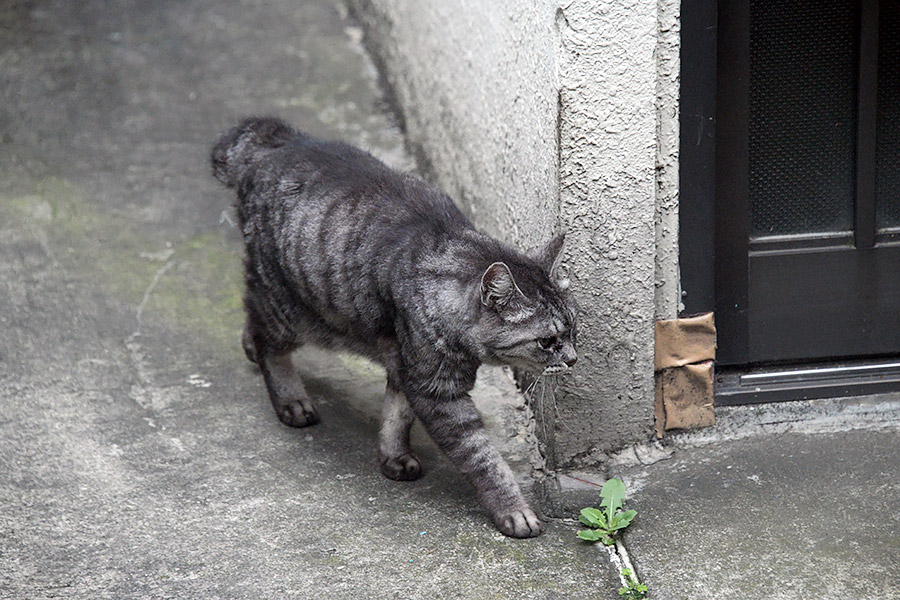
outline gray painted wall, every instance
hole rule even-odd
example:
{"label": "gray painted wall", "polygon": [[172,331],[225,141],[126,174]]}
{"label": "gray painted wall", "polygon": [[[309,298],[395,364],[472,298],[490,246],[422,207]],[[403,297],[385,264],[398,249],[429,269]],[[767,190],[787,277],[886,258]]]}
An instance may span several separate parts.
{"label": "gray painted wall", "polygon": [[653,413],[653,321],[674,317],[678,307],[677,236],[677,152],[678,0],[572,0],[563,4],[550,0],[477,2],[473,0],[350,0],[402,111],[410,144],[429,162],[430,176],[466,210],[481,229],[522,248],[533,247],[561,229],[567,232],[565,263],[580,310],[580,361],[574,373],[547,387],[533,406],[550,466],[570,468],[603,461],[607,453],[651,437]]}

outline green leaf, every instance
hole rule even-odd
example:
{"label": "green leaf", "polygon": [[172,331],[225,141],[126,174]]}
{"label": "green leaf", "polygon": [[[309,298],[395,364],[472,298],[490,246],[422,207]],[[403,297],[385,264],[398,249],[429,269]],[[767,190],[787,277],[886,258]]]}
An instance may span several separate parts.
{"label": "green leaf", "polygon": [[576,534],[579,538],[587,541],[594,542],[599,541],[604,534],[600,531],[593,529],[588,530],[579,530]]}
{"label": "green leaf", "polygon": [[638,513],[634,510],[627,510],[616,514],[613,518],[608,529],[612,531],[622,529],[628,526],[636,515]]}
{"label": "green leaf", "polygon": [[625,496],[625,487],[623,482],[617,478],[611,478],[602,487],[600,495],[602,499],[601,508],[606,508],[609,515],[615,515],[618,510],[622,507]]}
{"label": "green leaf", "polygon": [[588,507],[581,510],[579,520],[584,524],[590,527],[599,528],[606,528],[607,524],[606,517],[601,511],[595,508]]}
{"label": "green leaf", "polygon": [[588,518],[587,518],[583,515],[579,517],[579,521],[583,524],[589,527],[598,528],[601,526],[597,525]]}
{"label": "green leaf", "polygon": [[600,539],[601,543],[602,543],[607,546],[611,546],[615,544],[615,542],[613,538],[609,535],[601,532],[601,536]]}

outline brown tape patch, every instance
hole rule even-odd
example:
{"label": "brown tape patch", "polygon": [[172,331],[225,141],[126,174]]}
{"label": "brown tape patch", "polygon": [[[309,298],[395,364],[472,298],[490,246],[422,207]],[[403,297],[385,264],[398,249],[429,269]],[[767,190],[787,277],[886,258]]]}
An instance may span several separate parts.
{"label": "brown tape patch", "polygon": [[713,313],[706,313],[695,317],[657,321],[655,325],[655,346],[654,367],[656,371],[715,359],[716,341],[716,331],[714,322]]}
{"label": "brown tape patch", "polygon": [[654,365],[656,373],[655,400],[656,436],[662,438],[666,430],[707,427],[715,424],[714,399],[714,363],[716,347],[716,330],[712,313],[706,313],[695,317],[655,322],[655,348]]}
{"label": "brown tape patch", "polygon": [[659,375],[664,416],[664,430],[679,429],[691,429],[711,426],[715,424],[713,382],[714,370],[713,361],[706,361],[701,363],[663,370]]}

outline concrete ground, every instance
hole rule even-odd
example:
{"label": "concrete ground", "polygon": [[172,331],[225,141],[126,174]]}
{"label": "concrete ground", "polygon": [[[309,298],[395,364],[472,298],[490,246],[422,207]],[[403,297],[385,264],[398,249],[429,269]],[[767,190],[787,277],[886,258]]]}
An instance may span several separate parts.
{"label": "concrete ground", "polygon": [[[675,440],[676,448],[669,458],[646,466],[635,464],[612,467],[623,479],[632,496],[627,505],[639,511],[625,543],[642,579],[659,600],[717,598],[787,600],[794,599],[900,598],[900,422],[897,417],[900,395],[872,400],[824,403],[830,410],[812,407],[813,418],[792,422],[790,412],[766,407],[748,407],[724,412],[724,422],[744,421],[724,439],[712,432],[693,434]],[[880,423],[866,423],[868,410]]]}
{"label": "concrete ground", "polygon": [[[413,167],[378,88],[375,71],[360,45],[361,30],[330,0],[119,2],[30,1],[0,2],[0,446],[0,598],[617,598],[617,556],[574,539],[576,509],[595,495],[600,472],[568,478],[542,538],[514,541],[496,533],[467,486],[418,430],[414,440],[429,472],[421,481],[403,484],[384,479],[377,470],[374,453],[382,375],[365,361],[312,351],[297,356],[312,391],[323,397],[321,424],[301,431],[284,427],[274,417],[258,374],[244,358],[238,342],[242,323],[239,239],[230,222],[229,193],[210,178],[206,152],[216,135],[246,114],[275,113],[312,132],[356,142],[399,168]],[[613,457],[612,472],[624,478],[638,516],[624,538],[629,555],[652,598],[900,598],[900,399],[831,403],[817,425],[804,424],[810,408],[721,409],[716,431],[675,437],[666,447],[642,446]],[[525,477],[534,458],[529,416],[503,371],[486,370],[477,394],[492,433]]]}
{"label": "concrete ground", "polygon": [[[378,409],[384,374],[361,360],[312,351],[296,357],[313,393],[323,396],[321,424],[301,431],[282,426],[273,414],[260,377],[243,356],[239,341],[242,324],[240,242],[231,222],[231,193],[212,179],[207,154],[216,136],[248,114],[277,114],[312,132],[357,143],[399,168],[413,167],[378,88],[375,70],[360,44],[361,32],[331,0],[255,2],[232,0],[81,2],[38,0],[0,3],[0,396],[0,598],[262,598],[615,598],[606,552],[577,542],[572,523],[552,521],[538,540],[512,540],[497,533],[467,485],[418,430],[414,439],[429,472],[418,482],[398,484],[380,475],[375,456]],[[506,454],[525,466],[531,460],[527,413],[505,373],[488,371],[478,397]]]}

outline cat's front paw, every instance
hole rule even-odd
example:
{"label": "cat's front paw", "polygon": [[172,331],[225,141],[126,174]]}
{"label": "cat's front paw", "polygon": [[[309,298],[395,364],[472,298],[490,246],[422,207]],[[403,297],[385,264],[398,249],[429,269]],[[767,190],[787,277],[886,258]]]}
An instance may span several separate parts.
{"label": "cat's front paw", "polygon": [[525,538],[536,537],[542,533],[542,524],[540,520],[532,509],[525,507],[525,508],[508,512],[500,513],[494,516],[493,520],[498,529],[505,535],[517,538]]}
{"label": "cat's front paw", "polygon": [[398,481],[410,481],[418,479],[425,473],[420,460],[413,453],[407,453],[399,457],[385,458],[380,459],[380,467],[383,474],[390,479]]}

